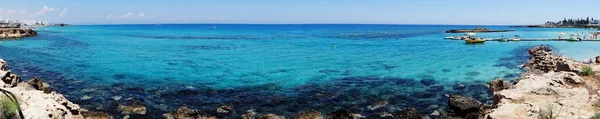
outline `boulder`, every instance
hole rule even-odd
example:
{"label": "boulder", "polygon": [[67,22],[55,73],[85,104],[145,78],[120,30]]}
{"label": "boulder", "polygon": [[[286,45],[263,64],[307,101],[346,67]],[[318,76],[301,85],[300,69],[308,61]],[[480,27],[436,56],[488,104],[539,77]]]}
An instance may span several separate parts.
{"label": "boulder", "polygon": [[334,112],[332,112],[327,114],[326,119],[354,119],[353,114],[345,110],[338,110]]}
{"label": "boulder", "polygon": [[272,114],[264,114],[266,115],[262,115],[257,118],[258,119],[287,119],[283,116]]}
{"label": "boulder", "polygon": [[404,109],[399,115],[399,119],[424,119],[424,116],[420,114],[420,113],[417,109],[413,108],[404,108]]}
{"label": "boulder", "polygon": [[257,115],[256,111],[255,113],[254,110],[247,110],[245,114],[242,115],[242,119],[255,119],[255,118]]}
{"label": "boulder", "polygon": [[217,110],[218,113],[231,113],[233,109],[233,106],[220,106]]}
{"label": "boulder", "polygon": [[0,59],[0,71],[8,71],[8,64],[2,59]]}
{"label": "boulder", "polygon": [[51,91],[51,89],[48,84],[44,82],[41,79],[34,77],[27,82],[27,83],[32,86],[35,88],[33,89],[41,90],[45,92],[43,93],[50,93]]}
{"label": "boulder", "polygon": [[581,64],[576,62],[572,60],[561,58],[563,59],[559,59],[556,64],[556,68],[555,72],[563,71],[579,73],[581,70]]}
{"label": "boulder", "polygon": [[121,104],[120,103],[118,107],[122,114],[139,114],[144,115],[146,112],[146,108],[141,102],[137,101],[132,101],[134,102],[130,105],[125,105]]}
{"label": "boulder", "polygon": [[509,89],[512,85],[507,81],[505,81],[500,78],[495,78],[495,79],[487,83],[488,87],[493,91],[498,91],[506,89]]}
{"label": "boulder", "polygon": [[204,113],[199,110],[191,109],[186,105],[185,105],[181,107],[177,109],[176,109],[169,113],[162,115],[167,119],[216,119],[216,117],[208,117],[203,115],[203,114]]}
{"label": "boulder", "polygon": [[10,73],[6,73],[5,77],[1,80],[5,83],[4,87],[13,87],[17,86],[18,83],[21,82],[21,77],[19,75]]}
{"label": "boulder", "polygon": [[595,63],[600,63],[600,56],[596,56],[595,59]]}
{"label": "boulder", "polygon": [[531,55],[530,60],[521,67],[529,71],[538,72],[544,72],[555,71],[556,67],[556,60],[551,51],[552,51],[550,47],[544,46],[539,46],[532,48],[527,52]]}
{"label": "boulder", "polygon": [[480,113],[480,108],[482,104],[482,103],[478,101],[473,98],[468,97],[464,97],[456,94],[452,94],[450,95],[449,96],[449,103],[448,101],[449,108],[453,115],[457,116],[461,116],[463,117],[470,113]]}
{"label": "boulder", "polygon": [[113,119],[113,117],[107,113],[105,112],[83,112],[82,114],[85,119]]}
{"label": "boulder", "polygon": [[322,115],[321,116],[321,112],[313,110],[308,110],[310,111],[301,112],[294,115],[289,119],[324,119]]}

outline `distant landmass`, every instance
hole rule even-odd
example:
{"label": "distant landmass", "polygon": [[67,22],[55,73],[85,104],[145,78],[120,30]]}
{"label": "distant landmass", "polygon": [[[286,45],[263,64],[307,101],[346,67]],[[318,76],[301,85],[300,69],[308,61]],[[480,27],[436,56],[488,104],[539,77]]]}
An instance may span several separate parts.
{"label": "distant landmass", "polygon": [[555,22],[551,21],[547,21],[546,23],[537,25],[529,25],[513,26],[510,27],[521,27],[540,28],[600,28],[600,21],[593,18],[587,17],[588,18],[584,18],[572,19],[574,18],[568,19],[564,18],[563,20]]}

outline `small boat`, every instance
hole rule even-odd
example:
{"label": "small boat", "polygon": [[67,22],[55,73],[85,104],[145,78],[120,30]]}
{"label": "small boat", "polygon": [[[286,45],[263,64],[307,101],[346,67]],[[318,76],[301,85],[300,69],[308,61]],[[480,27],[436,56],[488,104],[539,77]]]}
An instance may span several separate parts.
{"label": "small boat", "polygon": [[519,35],[515,35],[512,39],[511,37],[511,41],[520,41],[521,39]]}
{"label": "small boat", "polygon": [[468,44],[477,43],[483,43],[487,40],[484,40],[479,38],[475,38],[473,39],[469,39],[464,41]]}
{"label": "small boat", "polygon": [[501,38],[497,40],[500,42],[507,42],[509,40],[505,38]]}
{"label": "small boat", "polygon": [[448,37],[444,37],[444,39],[455,40],[461,40],[461,37],[454,36],[450,36]]}

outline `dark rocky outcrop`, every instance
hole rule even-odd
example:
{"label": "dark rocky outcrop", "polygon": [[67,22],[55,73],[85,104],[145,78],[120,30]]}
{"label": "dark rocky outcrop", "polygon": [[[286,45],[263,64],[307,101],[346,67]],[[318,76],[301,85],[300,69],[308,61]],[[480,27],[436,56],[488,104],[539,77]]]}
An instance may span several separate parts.
{"label": "dark rocky outcrop", "polygon": [[105,112],[82,112],[83,117],[86,119],[113,119],[113,116],[112,116]]}
{"label": "dark rocky outcrop", "polygon": [[482,103],[478,101],[473,98],[468,97],[464,97],[456,94],[452,94],[450,95],[449,96],[449,100],[448,104],[450,111],[451,116],[459,116],[464,117],[468,115],[470,113],[480,113],[480,108],[482,105]]}
{"label": "dark rocky outcrop", "polygon": [[38,35],[37,32],[29,28],[0,28],[0,39],[14,38],[18,38],[27,37],[36,36]]}
{"label": "dark rocky outcrop", "polygon": [[186,105],[183,106],[169,113],[163,115],[165,118],[170,119],[212,119],[216,119],[216,117],[210,117],[204,116],[204,114],[203,112],[199,110],[191,109]]}
{"label": "dark rocky outcrop", "polygon": [[264,115],[258,116],[257,119],[287,119],[283,116],[282,116],[274,114],[266,114]]}
{"label": "dark rocky outcrop", "polygon": [[346,110],[338,110],[334,112],[332,112],[327,114],[326,119],[354,119],[353,114],[349,112]]}
{"label": "dark rocky outcrop", "polygon": [[531,72],[538,72],[543,73],[551,71],[554,71],[556,68],[556,62],[552,52],[551,48],[547,46],[536,46],[536,47],[529,49],[528,52],[531,56],[528,62],[524,64],[522,68],[523,68]]}
{"label": "dark rocky outcrop", "polygon": [[31,79],[26,83],[30,85],[35,89],[37,90],[41,90],[45,92],[43,93],[50,93],[51,91],[51,89],[48,84],[41,80],[41,79],[35,77],[31,77],[33,78]]}
{"label": "dark rocky outcrop", "polygon": [[506,89],[509,89],[512,85],[507,81],[502,80],[504,79],[499,78],[495,78],[495,79],[487,83],[487,84],[490,89],[490,90],[494,91],[498,91]]}
{"label": "dark rocky outcrop", "polygon": [[17,86],[18,83],[21,82],[21,76],[8,72],[3,73],[6,75],[3,75],[1,80],[5,83],[4,87],[13,87]]}
{"label": "dark rocky outcrop", "polygon": [[399,119],[424,119],[424,116],[420,114],[418,110],[414,108],[404,108],[404,109],[399,115]]}
{"label": "dark rocky outcrop", "polygon": [[323,115],[322,117],[321,112],[313,110],[308,110],[310,111],[306,111],[298,113],[292,116],[290,119],[323,119]]}
{"label": "dark rocky outcrop", "polygon": [[595,59],[595,63],[600,63],[600,56],[596,56]]}
{"label": "dark rocky outcrop", "polygon": [[134,102],[130,104],[132,105],[126,105],[120,104],[118,107],[122,114],[142,114],[140,115],[146,114],[146,108],[141,102],[137,101],[132,101]]}

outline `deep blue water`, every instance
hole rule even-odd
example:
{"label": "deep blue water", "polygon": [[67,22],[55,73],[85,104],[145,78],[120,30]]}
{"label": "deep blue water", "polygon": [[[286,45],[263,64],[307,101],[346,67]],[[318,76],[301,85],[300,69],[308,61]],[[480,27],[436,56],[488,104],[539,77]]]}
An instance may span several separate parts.
{"label": "deep blue water", "polygon": [[[149,109],[149,114],[142,116],[148,118],[159,118],[162,114],[185,104],[220,117],[239,117],[245,110],[254,109],[259,113],[275,113],[289,116],[296,112],[312,109],[328,112],[340,109],[345,109],[366,115],[383,111],[396,112],[405,107],[416,107],[425,115],[439,108],[443,109],[447,102],[445,93],[455,93],[474,97],[483,102],[491,101],[490,93],[484,84],[496,77],[511,79],[517,78],[522,70],[518,67],[527,59],[526,50],[532,46],[546,44],[556,47],[558,53],[582,60],[590,58],[600,53],[599,42],[488,42],[477,45],[468,45],[461,41],[446,40],[442,37],[462,34],[447,34],[442,31],[453,29],[484,27],[492,29],[515,29],[515,32],[476,34],[482,37],[494,37],[519,35],[525,38],[538,38],[557,37],[560,32],[572,33],[593,32],[589,30],[579,29],[509,28],[505,26],[396,25],[205,25],[109,25],[54,27],[41,28],[37,37],[1,42],[0,47],[0,57],[8,61],[10,69],[28,78],[35,76],[49,82],[55,90],[66,95],[71,100],[92,111],[105,111],[115,114],[120,114],[116,108],[118,104],[131,102],[135,100],[143,102]],[[233,105],[236,113],[229,115],[214,114],[219,105]],[[384,99],[390,103],[385,109],[368,110],[367,106],[374,104]],[[112,100],[113,96],[122,96],[121,100]],[[84,95],[93,97],[88,100],[81,99]]]}

